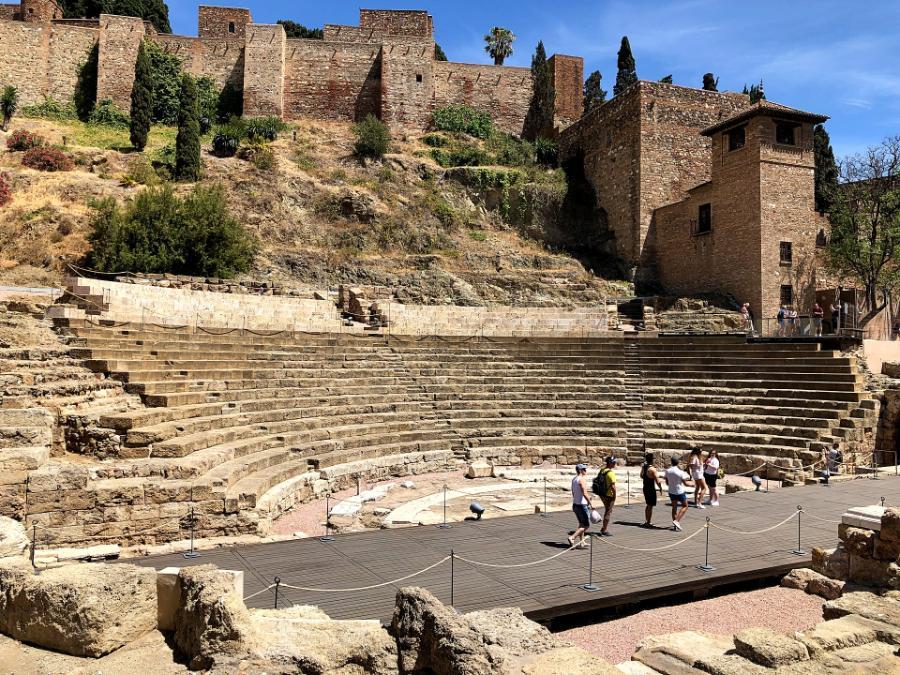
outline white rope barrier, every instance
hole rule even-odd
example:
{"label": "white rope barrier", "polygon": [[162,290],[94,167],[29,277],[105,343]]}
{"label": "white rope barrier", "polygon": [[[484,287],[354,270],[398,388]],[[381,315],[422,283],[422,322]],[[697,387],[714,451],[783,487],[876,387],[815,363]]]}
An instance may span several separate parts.
{"label": "white rope barrier", "polygon": [[276,584],[272,583],[267,587],[257,592],[243,598],[244,602],[245,602],[262,594],[267,592],[272,589],[276,587]]}
{"label": "white rope barrier", "polygon": [[346,593],[357,592],[376,589],[395,584],[418,576],[437,567],[450,560],[452,556],[446,556],[437,562],[423,569],[413,573],[390,581],[363,587],[339,589],[331,589],[295,586],[284,583],[279,584],[281,587],[308,592],[329,593]]}
{"label": "white rope barrier", "polygon": [[581,546],[580,542],[564,550],[545,558],[539,560],[526,563],[512,564],[502,564],[488,563],[476,561],[456,555],[455,559],[477,566],[492,568],[508,569],[528,567],[544,563],[559,557]]}
{"label": "white rope barrier", "polygon": [[751,531],[746,531],[719,525],[712,521],[709,522],[709,525],[714,528],[727,532],[743,535],[756,535],[766,533],[772,531],[781,527],[797,516],[801,511],[795,511],[791,515],[775,525],[764,529]]}
{"label": "white rope barrier", "polygon": [[597,539],[610,546],[624,550],[636,552],[651,552],[667,550],[674,548],[688,541],[704,531],[706,529],[706,525],[705,525],[686,537],[672,544],[655,548],[638,548],[628,547],[613,543],[606,538],[600,537],[594,537]]}
{"label": "white rope barrier", "polygon": [[802,510],[802,513],[816,520],[832,524],[842,524],[843,520],[833,520],[824,518],[811,513],[805,510]]}

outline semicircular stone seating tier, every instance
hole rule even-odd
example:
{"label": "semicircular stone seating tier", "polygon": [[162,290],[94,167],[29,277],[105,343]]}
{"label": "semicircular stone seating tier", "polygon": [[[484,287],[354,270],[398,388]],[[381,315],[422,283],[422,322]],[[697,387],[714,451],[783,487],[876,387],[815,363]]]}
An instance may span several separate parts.
{"label": "semicircular stone seating tier", "polygon": [[60,545],[112,538],[128,544],[168,541],[185,538],[185,517],[193,508],[197,537],[266,532],[274,519],[295,504],[354,484],[358,476],[367,481],[444,469],[462,461],[483,460],[502,465],[594,462],[609,454],[640,459],[628,442],[630,420],[640,417],[646,449],[661,453],[681,453],[694,446],[718,448],[729,471],[742,471],[759,455],[798,467],[820,457],[822,444],[856,435],[875,404],[862,393],[854,359],[809,345],[749,344],[744,339],[724,336],[704,339],[652,337],[637,339],[638,382],[625,374],[626,337],[621,336],[582,338],[414,338],[325,335],[268,336],[238,331],[218,335],[187,329],[84,326],[69,328],[88,367],[110,374],[143,399],[144,408],[101,417],[101,425],[117,430],[122,442],[118,459],[93,465],[81,499],[57,528],[45,512],[28,515],[47,528],[47,540]]}

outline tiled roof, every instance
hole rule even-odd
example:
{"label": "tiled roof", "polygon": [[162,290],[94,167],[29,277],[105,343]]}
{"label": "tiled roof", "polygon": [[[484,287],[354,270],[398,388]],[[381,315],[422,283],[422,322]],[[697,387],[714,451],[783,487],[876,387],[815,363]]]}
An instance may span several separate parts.
{"label": "tiled roof", "polygon": [[707,136],[739,122],[761,114],[774,115],[790,119],[818,124],[830,119],[826,116],[804,111],[768,101],[762,100],[702,130],[701,134]]}

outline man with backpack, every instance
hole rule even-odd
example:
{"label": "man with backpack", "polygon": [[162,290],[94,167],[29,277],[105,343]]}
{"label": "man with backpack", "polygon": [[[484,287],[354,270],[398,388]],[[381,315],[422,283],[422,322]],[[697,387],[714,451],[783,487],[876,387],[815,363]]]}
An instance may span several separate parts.
{"label": "man with backpack", "polygon": [[604,506],[604,510],[601,530],[599,534],[606,537],[613,535],[607,531],[609,524],[613,507],[616,499],[616,476],[614,470],[616,463],[616,458],[611,456],[606,458],[604,467],[595,478],[592,486],[593,492],[599,496]]}

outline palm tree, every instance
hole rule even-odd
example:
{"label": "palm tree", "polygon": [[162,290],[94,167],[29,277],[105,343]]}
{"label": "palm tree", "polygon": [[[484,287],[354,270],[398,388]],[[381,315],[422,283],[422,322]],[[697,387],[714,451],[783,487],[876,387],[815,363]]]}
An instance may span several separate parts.
{"label": "palm tree", "polygon": [[512,44],[517,37],[508,29],[500,27],[495,27],[484,37],[486,44],[485,51],[491,55],[494,60],[495,65],[502,66],[506,58],[513,54]]}

